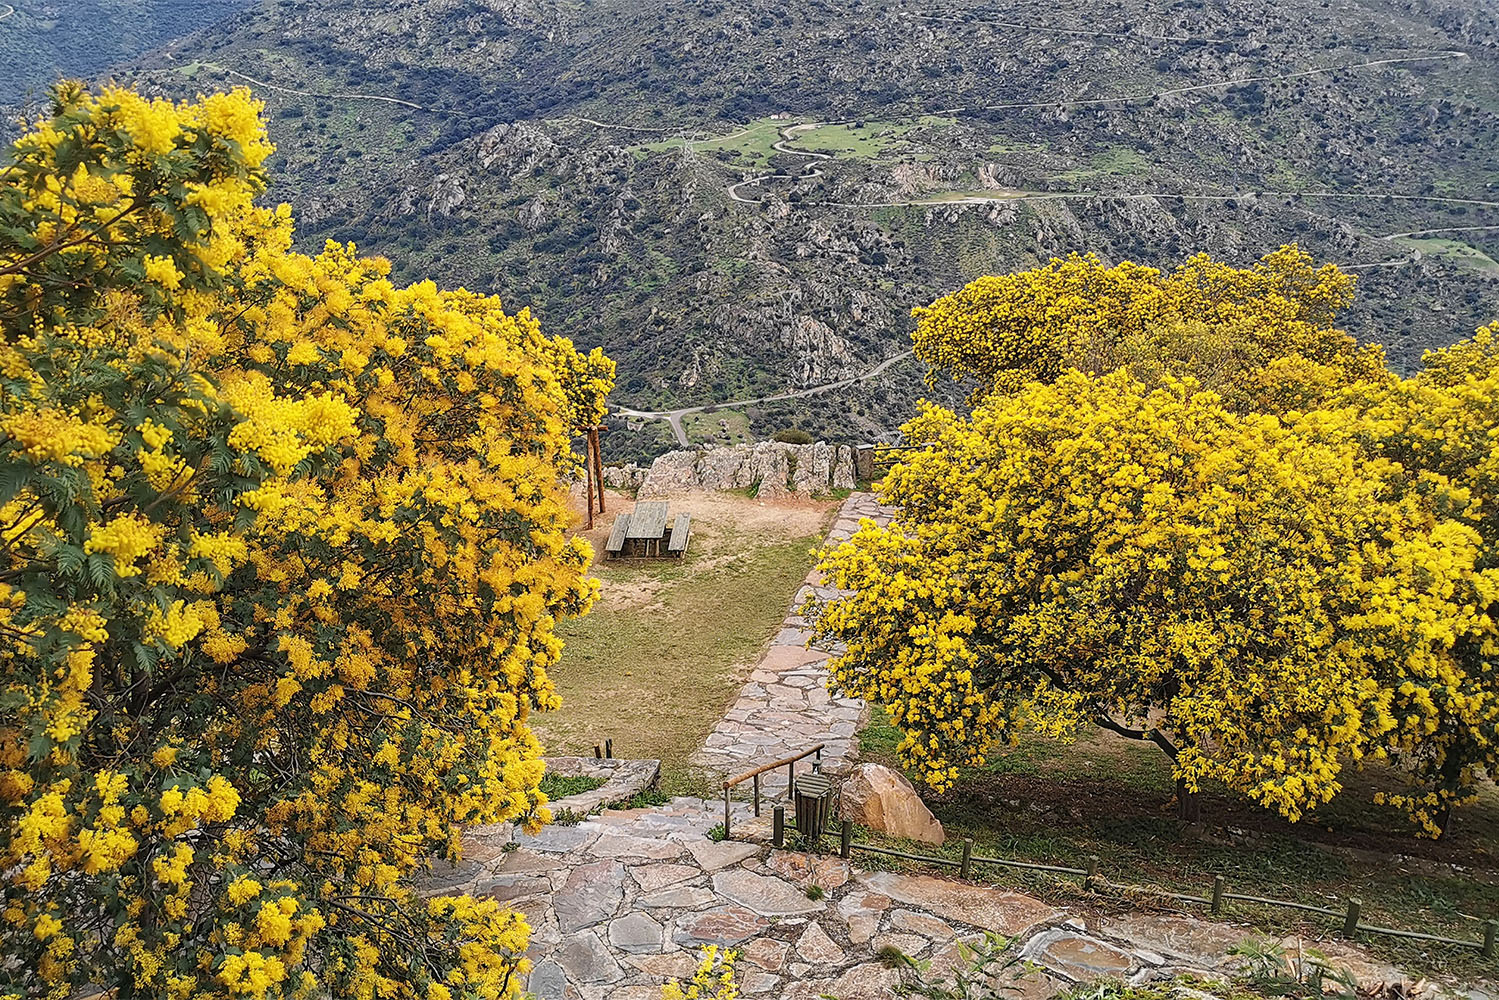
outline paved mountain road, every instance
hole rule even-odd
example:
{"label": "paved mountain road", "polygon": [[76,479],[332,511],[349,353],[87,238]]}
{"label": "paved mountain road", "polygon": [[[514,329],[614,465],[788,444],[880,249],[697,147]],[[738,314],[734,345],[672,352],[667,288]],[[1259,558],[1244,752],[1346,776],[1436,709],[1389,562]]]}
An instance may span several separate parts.
{"label": "paved mountain road", "polygon": [[895,364],[912,355],[913,351],[907,350],[884,360],[862,374],[803,389],[747,399],[742,399],[663,411],[643,411],[621,406],[615,407],[615,411],[623,416],[654,420],[667,420],[679,445],[687,448],[690,444],[681,422],[683,417],[710,409],[745,406],[768,402],[802,398],[846,387],[878,377]]}

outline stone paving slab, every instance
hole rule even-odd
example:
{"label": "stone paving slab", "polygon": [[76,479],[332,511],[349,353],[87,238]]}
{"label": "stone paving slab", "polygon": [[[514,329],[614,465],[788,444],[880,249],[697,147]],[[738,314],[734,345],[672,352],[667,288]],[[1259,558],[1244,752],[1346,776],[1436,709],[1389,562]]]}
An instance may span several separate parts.
{"label": "stone paving slab", "polygon": [[[749,681],[691,761],[718,781],[777,759],[793,756],[820,742],[827,744],[822,756],[821,769],[830,774],[846,773],[857,758],[856,734],[867,718],[867,708],[860,699],[834,698],[827,692],[829,649],[809,648],[809,623],[800,613],[808,596],[835,597],[841,592],[825,585],[814,568],[793,600],[782,627],[750,674]],[[862,517],[887,525],[894,511],[881,506],[871,493],[853,493],[846,499],[827,536],[828,544],[847,540],[858,528]],[[785,797],[789,780],[785,769],[761,776],[762,794],[772,798]]]}

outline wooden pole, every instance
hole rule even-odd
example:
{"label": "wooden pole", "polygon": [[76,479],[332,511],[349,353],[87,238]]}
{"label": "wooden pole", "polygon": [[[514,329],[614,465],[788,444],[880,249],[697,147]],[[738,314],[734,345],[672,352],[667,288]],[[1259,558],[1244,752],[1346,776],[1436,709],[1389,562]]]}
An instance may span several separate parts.
{"label": "wooden pole", "polygon": [[728,840],[730,836],[731,826],[731,817],[730,786],[726,783],[723,788],[724,794],[724,839]]}
{"label": "wooden pole", "polygon": [[1487,958],[1495,958],[1496,948],[1496,936],[1499,936],[1499,920],[1490,919],[1485,923],[1483,944],[1480,953]]}
{"label": "wooden pole", "polygon": [[605,740],[605,759],[612,759],[613,755],[612,738],[610,738]]}
{"label": "wooden pole", "polygon": [[1361,900],[1357,897],[1351,897],[1347,903],[1347,909],[1343,929],[1343,938],[1353,939],[1357,932],[1359,919],[1361,914]]}
{"label": "wooden pole", "polygon": [[1223,896],[1225,889],[1225,878],[1221,875],[1215,875],[1213,880],[1211,910],[1212,915],[1217,916],[1221,915],[1223,910]]}
{"label": "wooden pole", "polygon": [[840,833],[840,857],[845,860],[851,859],[852,822],[848,820],[843,820],[841,824]]}
{"label": "wooden pole", "polygon": [[600,439],[600,427],[596,425],[590,429],[592,441],[592,453],[595,469],[595,478],[598,484],[598,510],[600,514],[605,513],[604,484],[602,465]]}
{"label": "wooden pole", "polygon": [[962,845],[959,877],[966,880],[970,878],[971,870],[971,858],[973,843],[972,838],[964,838]]}
{"label": "wooden pole", "polygon": [[773,847],[782,848],[785,842],[785,810],[783,806],[778,805],[773,808],[772,841]]}

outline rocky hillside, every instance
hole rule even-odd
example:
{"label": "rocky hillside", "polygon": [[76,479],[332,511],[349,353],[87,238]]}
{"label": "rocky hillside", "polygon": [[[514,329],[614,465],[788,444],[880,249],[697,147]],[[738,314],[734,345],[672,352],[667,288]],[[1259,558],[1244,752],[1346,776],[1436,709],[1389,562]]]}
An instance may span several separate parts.
{"label": "rocky hillside", "polygon": [[0,0],[0,139],[13,134],[16,119],[24,114],[30,117],[44,105],[49,87],[60,77],[96,78],[117,64],[134,59],[174,39],[216,24],[249,5],[252,0],[13,0]]}
{"label": "rocky hillside", "polygon": [[[886,0],[758,0],[753,3],[518,0],[331,0],[317,5],[271,0],[139,64],[137,81],[171,94],[248,82],[267,102],[278,147],[276,195],[295,201],[305,246],[339,238],[392,258],[401,277],[436,274],[534,308],[549,327],[605,349],[620,362],[620,402],[645,411],[767,396],[863,372],[906,347],[910,309],[982,273],[1023,268],[1074,249],[1168,266],[1201,249],[1242,264],[1289,240],[1360,274],[1360,301],[1346,321],[1359,337],[1385,344],[1398,364],[1411,369],[1426,347],[1460,338],[1499,309],[1499,28],[1485,0],[1368,0],[1356,6],[1292,0],[1205,0],[911,4]],[[732,408],[686,431],[695,445],[717,442],[720,419],[752,438],[794,425],[831,440],[864,440],[897,427],[924,389],[919,365],[906,361],[872,382],[801,400]],[[674,446],[665,422],[620,421],[606,440],[612,458],[650,457]]]}

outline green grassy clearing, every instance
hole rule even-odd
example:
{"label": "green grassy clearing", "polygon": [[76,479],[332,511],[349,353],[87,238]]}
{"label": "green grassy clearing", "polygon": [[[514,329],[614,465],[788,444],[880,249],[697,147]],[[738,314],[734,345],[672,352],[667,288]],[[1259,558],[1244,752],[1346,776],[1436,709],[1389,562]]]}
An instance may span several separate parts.
{"label": "green grassy clearing", "polygon": [[[1479,803],[1459,813],[1447,841],[1416,839],[1399,814],[1370,805],[1373,772],[1347,774],[1347,790],[1319,813],[1294,826],[1220,787],[1202,789],[1202,829],[1192,832],[1174,817],[1174,786],[1165,757],[1154,747],[1092,729],[1071,746],[1033,737],[993,755],[986,766],[968,770],[951,792],[924,795],[950,838],[940,853],[956,858],[963,837],[974,839],[974,854],[1083,868],[1091,855],[1100,858],[1100,873],[1116,884],[1160,887],[1207,896],[1214,875],[1223,875],[1230,891],[1338,908],[1353,894],[1364,900],[1364,922],[1476,941],[1483,937],[1482,920],[1499,916],[1499,795],[1491,784]],[[1360,943],[1413,973],[1492,974],[1494,968],[1475,951],[1364,935]],[[1235,903],[1230,913],[1234,919],[1251,920],[1268,932],[1337,936],[1333,919]],[[1105,908],[1118,904],[1118,897],[1089,896],[1072,879],[991,869],[982,875],[1060,899],[1082,897]],[[877,709],[860,740],[864,757],[893,765],[900,734]],[[870,864],[891,860],[865,856]]]}
{"label": "green grassy clearing", "polygon": [[789,121],[763,118],[719,138],[695,141],[689,141],[678,138],[643,144],[633,147],[637,152],[644,155],[681,149],[685,145],[700,153],[708,155],[727,153],[745,165],[766,166],[775,152],[771,146],[780,139],[780,129],[794,123]]}
{"label": "green grassy clearing", "polygon": [[1001,155],[1021,153],[1036,153],[1045,152],[1050,146],[1045,142],[1031,142],[1012,140],[999,140],[991,144],[988,151],[992,155]]}
{"label": "green grassy clearing", "polygon": [[[687,559],[600,562],[595,571],[602,583],[602,599],[588,617],[563,623],[558,630],[566,645],[552,675],[564,704],[559,711],[534,717],[533,723],[549,753],[590,753],[595,744],[612,737],[616,756],[662,760],[662,789],[675,794],[707,791],[692,775],[688,762],[738,691],[745,674],[778,627],[813,560],[811,550],[818,544],[834,511],[834,503],[762,504],[749,499],[714,495],[672,505],[693,512],[693,541]],[[609,511],[628,510],[629,504],[614,497]],[[607,533],[607,524],[600,522],[594,534]]]}
{"label": "green grassy clearing", "polygon": [[[899,122],[872,121],[845,125],[825,125],[793,132],[787,147],[823,153],[835,157],[874,159],[889,154],[921,151],[917,133],[924,129],[954,126],[955,119],[938,116],[922,116],[909,121]],[[692,141],[678,138],[637,145],[631,148],[640,156],[681,149],[685,145],[704,155],[727,153],[738,165],[764,169],[778,153],[773,147],[781,138],[784,131],[798,124],[793,120],[761,118],[720,138]]]}
{"label": "green grassy clearing", "polygon": [[1400,245],[1427,255],[1447,260],[1465,269],[1488,274],[1499,274],[1499,263],[1479,249],[1461,241],[1447,238],[1432,237],[1430,238],[1402,238],[1394,241]]}
{"label": "green grassy clearing", "polygon": [[923,116],[916,120],[903,122],[889,122],[873,121],[844,125],[827,125],[794,133],[788,143],[789,148],[807,150],[840,157],[874,159],[890,154],[919,151],[921,145],[917,133],[924,129],[950,127],[956,124],[956,119],[938,116]]}
{"label": "green grassy clearing", "polygon": [[564,776],[548,772],[543,776],[539,789],[552,802],[563,798],[595,790],[606,783],[606,778],[584,775]]}
{"label": "green grassy clearing", "polygon": [[721,410],[711,413],[696,413],[683,416],[682,425],[691,443],[711,446],[722,446],[753,442],[754,438],[750,431],[750,421],[744,413],[732,410]]}
{"label": "green grassy clearing", "polygon": [[1124,147],[1113,147],[1093,154],[1090,158],[1088,167],[1063,172],[1057,175],[1056,179],[1068,183],[1073,183],[1102,176],[1138,176],[1149,172],[1152,164],[1144,156],[1134,150]]}

